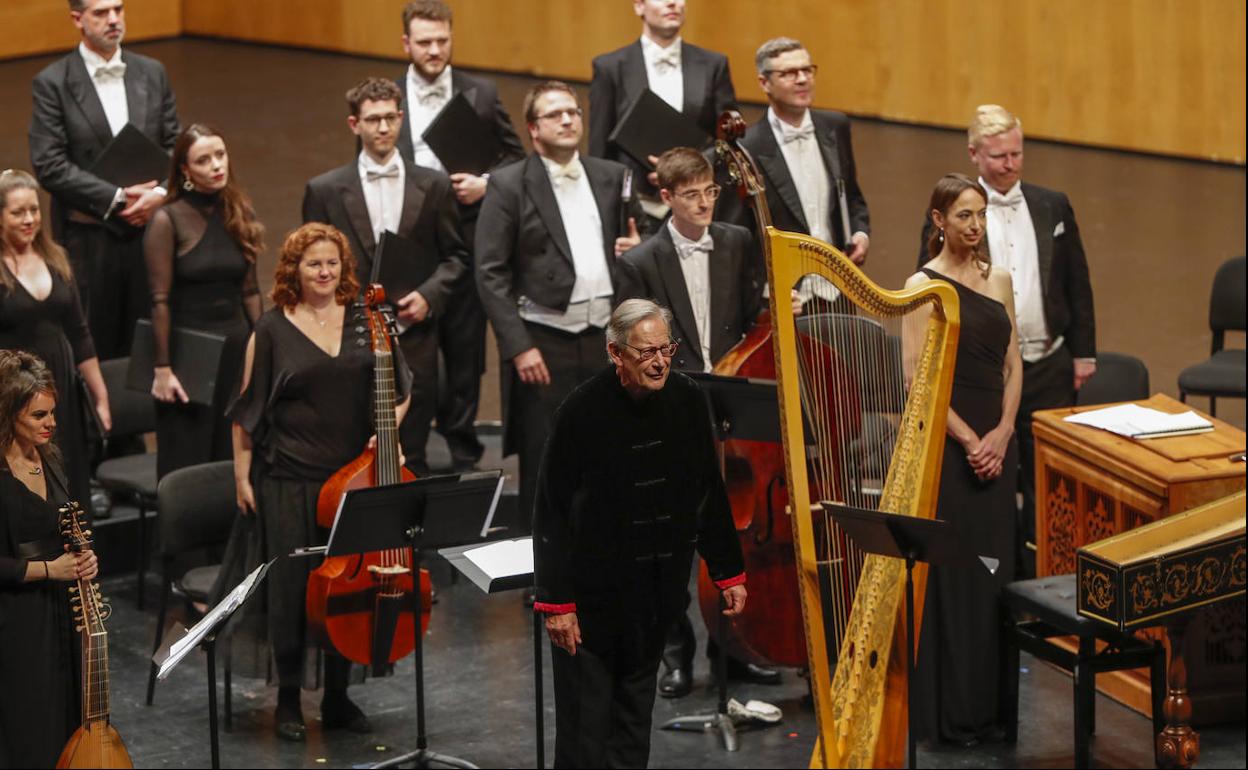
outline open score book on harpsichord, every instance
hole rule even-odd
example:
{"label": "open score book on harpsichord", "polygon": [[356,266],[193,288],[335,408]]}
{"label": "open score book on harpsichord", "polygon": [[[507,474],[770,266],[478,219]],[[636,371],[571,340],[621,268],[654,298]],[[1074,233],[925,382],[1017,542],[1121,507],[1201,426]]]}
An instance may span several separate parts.
{"label": "open score book on harpsichord", "polygon": [[1172,414],[1129,403],[1073,414],[1066,417],[1065,421],[1102,429],[1133,439],[1146,439],[1195,434],[1213,431],[1214,425],[1191,410],[1178,414]]}

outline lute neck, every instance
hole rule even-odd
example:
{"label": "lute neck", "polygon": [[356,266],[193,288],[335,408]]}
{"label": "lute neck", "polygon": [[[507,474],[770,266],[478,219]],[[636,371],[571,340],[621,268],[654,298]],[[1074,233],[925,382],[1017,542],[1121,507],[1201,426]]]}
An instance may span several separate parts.
{"label": "lute neck", "polygon": [[375,354],[375,364],[373,393],[374,397],[374,422],[377,440],[375,456],[376,484],[381,485],[396,484],[401,481],[401,468],[399,460],[399,437],[396,416],[396,398],[393,357],[390,350],[377,350]]}

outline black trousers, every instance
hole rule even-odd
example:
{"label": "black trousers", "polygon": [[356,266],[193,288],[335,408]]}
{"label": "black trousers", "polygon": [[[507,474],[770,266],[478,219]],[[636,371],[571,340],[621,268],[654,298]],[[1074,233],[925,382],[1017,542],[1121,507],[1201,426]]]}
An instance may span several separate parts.
{"label": "black trousers", "polygon": [[475,425],[480,399],[481,379],[486,367],[486,319],[475,284],[467,280],[455,293],[438,322],[438,338],[444,376],[444,387],[439,391],[436,412],[437,431],[446,439],[454,466],[472,465],[481,458],[484,449],[476,434]]}
{"label": "black trousers", "polygon": [[438,321],[428,319],[422,323],[412,326],[400,335],[399,342],[404,358],[412,373],[411,402],[404,419],[399,428],[400,440],[407,465],[418,477],[428,474],[426,446],[437,403],[437,361]]}
{"label": "black trousers", "polygon": [[1034,439],[1032,429],[1032,413],[1038,410],[1067,407],[1075,403],[1073,359],[1067,347],[1063,346],[1047,357],[1033,363],[1024,362],[1022,391],[1016,426],[1019,451],[1019,486],[1023,499],[1017,526],[1016,574],[1019,579],[1035,578],[1035,552],[1026,545],[1036,543],[1036,491]]}
{"label": "black trousers", "polygon": [[99,359],[104,360],[127,356],[131,346],[135,320],[150,317],[150,296],[142,248],[142,231],[121,237],[101,226],[70,222],[65,225],[64,243],[75,277],[82,305]]}
{"label": "black trousers", "polygon": [[601,370],[608,362],[603,328],[591,327],[578,334],[571,334],[538,324],[527,323],[526,327],[543,357],[551,378],[551,385],[526,385],[519,382],[511,362],[505,364],[513,370],[507,375],[513,378],[510,400],[509,429],[516,432],[520,471],[520,520],[526,524],[531,523],[541,458],[556,409],[576,386]]}
{"label": "black trousers", "polygon": [[656,620],[638,620],[611,634],[593,634],[591,630],[582,629],[584,637],[596,639],[593,647],[580,646],[574,656],[552,645],[553,676],[556,706],[556,742],[554,768],[639,768],[648,765],[652,717],[663,630]]}

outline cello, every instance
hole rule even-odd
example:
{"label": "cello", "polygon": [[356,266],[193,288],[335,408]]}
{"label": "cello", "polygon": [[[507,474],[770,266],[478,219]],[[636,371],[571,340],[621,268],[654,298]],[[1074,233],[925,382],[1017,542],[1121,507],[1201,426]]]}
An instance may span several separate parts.
{"label": "cello", "polygon": [[[79,578],[69,589],[78,630],[81,634],[82,725],[71,735],[59,758],[55,768],[132,768],[132,761],[119,734],[110,721],[108,647],[104,623],[112,609],[100,595],[98,584]],[[62,535],[74,552],[90,548],[90,531],[85,528],[83,510],[77,501],[60,507],[60,527]]]}
{"label": "cello", "polygon": [[[720,446],[724,478],[752,592],[767,600],[748,603],[744,612],[724,625],[724,638],[719,638],[719,592],[702,563],[698,583],[699,605],[709,635],[735,659],[762,665],[805,667],[808,660],[794,545],[794,533],[786,485],[785,455],[781,443],[727,439]],[[739,112],[724,112],[718,124],[717,156],[726,165],[740,197],[752,206],[760,238],[771,224],[763,180],[747,151],[737,143],[747,128]],[[712,374],[775,381],[777,372],[770,310],[763,310],[746,335],[713,366]],[[820,381],[847,385],[853,381],[842,356],[809,336],[799,342],[804,366]],[[831,545],[821,562],[824,571],[849,569],[847,562],[836,558],[846,544],[820,538]],[[834,429],[852,434],[858,433],[857,409],[847,409],[845,418]],[[832,489],[812,488],[811,500],[839,497]],[[834,451],[842,442],[829,442]],[[848,609],[849,597],[841,603]]]}
{"label": "cello", "polygon": [[[376,676],[414,650],[415,589],[410,553],[405,547],[351,556],[328,557],[309,577],[306,604],[309,625],[326,644],[356,664],[371,665]],[[366,291],[365,301],[374,361],[373,408],[376,443],[326,480],[318,496],[317,522],[320,527],[332,528],[343,495],[349,490],[395,484],[415,480],[415,475],[401,464],[398,428],[396,420],[395,374],[391,344],[391,321],[382,308],[386,295],[381,285],[372,283]],[[427,570],[419,570],[420,633],[427,632],[432,600],[431,582]]]}

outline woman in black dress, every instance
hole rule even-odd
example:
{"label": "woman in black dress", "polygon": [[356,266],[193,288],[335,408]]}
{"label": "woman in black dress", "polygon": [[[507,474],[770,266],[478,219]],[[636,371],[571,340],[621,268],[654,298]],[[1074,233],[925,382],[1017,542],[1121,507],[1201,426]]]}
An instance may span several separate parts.
{"label": "woman in black dress", "polygon": [[[279,257],[272,296],[275,306],[261,316],[247,345],[241,394],[228,413],[234,421],[234,460],[238,503],[243,516],[255,516],[246,567],[305,546],[323,544],[329,534],[316,526],[316,505],[322,484],[341,467],[359,455],[373,438],[372,391],[374,363],[365,316],[352,306],[358,290],[354,260],[345,237],[331,226],[310,222],[287,236]],[[306,731],[300,708],[299,688],[315,671],[320,648],[307,629],[305,602],[308,573],[317,566],[316,560],[280,558],[267,576],[267,639],[280,683],[275,729],[282,739],[302,741]],[[350,663],[333,652],[324,653],[324,694],[321,705],[322,723],[326,729],[344,727],[360,733],[372,730],[366,717],[345,695]],[[407,410],[411,377],[395,344],[396,418],[400,423]],[[235,554],[240,550],[234,542],[229,550]]]}
{"label": "woman in black dress", "polygon": [[79,646],[71,611],[68,581],[93,578],[98,570],[94,552],[68,553],[58,530],[58,507],[70,498],[52,439],[56,429],[55,407],[57,395],[53,372],[39,359],[26,351],[0,350],[0,447],[5,455],[0,467],[0,678],[4,694],[0,699],[0,767],[54,767],[65,744],[81,721],[80,701]]}
{"label": "woman in black dress", "polygon": [[[42,227],[37,181],[29,174],[19,170],[0,171],[0,248],[4,253],[0,269],[0,348],[29,350],[43,360],[52,371],[59,397],[57,402],[58,444],[64,455],[71,498],[86,506],[90,499],[90,468],[87,447],[87,409],[94,409],[104,430],[111,428],[109,403],[94,346],[79,300],[78,289],[63,249],[51,239]],[[84,404],[77,377],[81,376],[95,404]]]}
{"label": "woman in black dress", "polygon": [[999,589],[1013,574],[1013,549],[1016,506],[1017,449],[1013,428],[1021,392],[1022,364],[1018,346],[1010,274],[992,267],[985,248],[987,193],[974,181],[959,173],[942,177],[933,192],[929,209],[934,228],[928,249],[932,259],[906,283],[908,288],[936,278],[950,282],[959,293],[961,321],[936,517],[952,522],[977,554],[1001,559],[995,574],[981,567],[929,569],[917,672],[919,707],[911,722],[920,739],[969,745],[1000,737],[997,654]]}
{"label": "woman in black dress", "polygon": [[[157,402],[157,476],[187,466],[231,457],[230,426],[223,413],[236,389],[246,337],[263,310],[256,275],[256,261],[263,248],[264,227],[257,221],[249,198],[238,185],[223,138],[214,129],[195,123],[181,132],[174,146],[169,201],[153,216],[143,240],[152,304],[151,314],[154,343],[154,373],[152,393]],[[170,365],[171,335],[174,328],[196,330],[226,337],[218,367],[213,404],[190,403],[182,383]]]}

